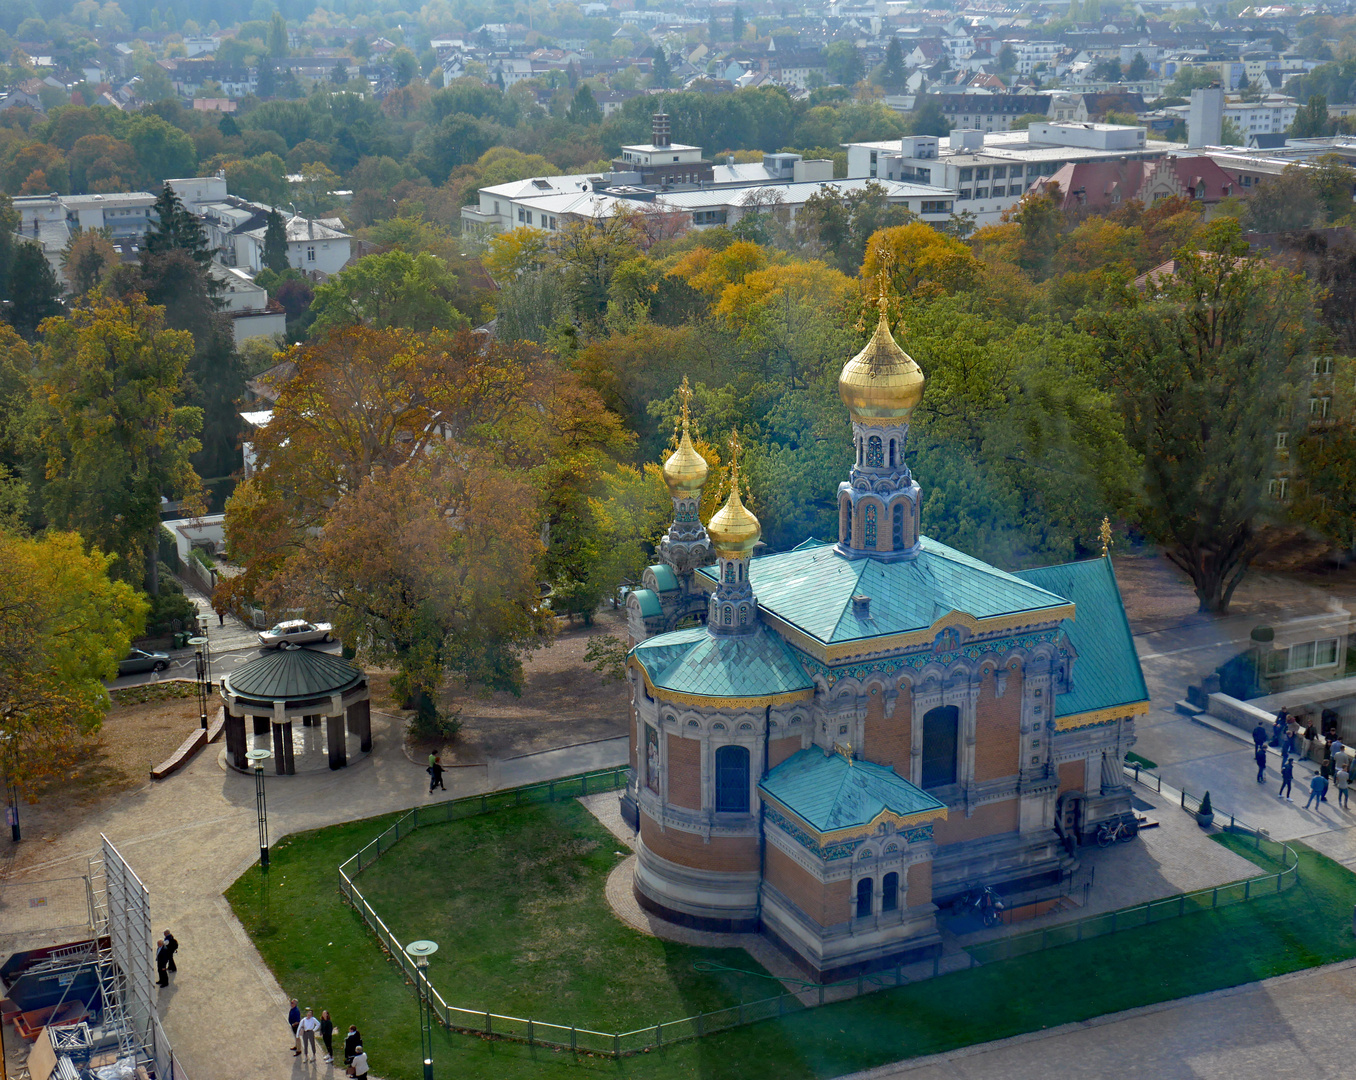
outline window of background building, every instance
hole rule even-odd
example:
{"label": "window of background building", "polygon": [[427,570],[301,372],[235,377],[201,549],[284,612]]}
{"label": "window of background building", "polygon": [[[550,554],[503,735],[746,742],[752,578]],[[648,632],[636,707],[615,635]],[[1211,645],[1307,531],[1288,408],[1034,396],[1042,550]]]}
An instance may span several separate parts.
{"label": "window of background building", "polygon": [[942,706],[929,711],[923,718],[923,741],[921,771],[922,787],[927,788],[954,784],[957,780],[957,757],[959,718],[959,709],[954,706]]}

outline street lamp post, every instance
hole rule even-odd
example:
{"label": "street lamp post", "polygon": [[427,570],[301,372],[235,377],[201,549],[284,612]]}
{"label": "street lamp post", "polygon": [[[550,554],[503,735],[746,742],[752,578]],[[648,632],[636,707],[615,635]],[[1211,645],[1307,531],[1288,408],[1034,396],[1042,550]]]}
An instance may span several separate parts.
{"label": "street lamp post", "polygon": [[428,990],[427,970],[429,965],[429,957],[438,951],[438,944],[430,940],[419,940],[409,943],[405,948],[405,952],[415,963],[417,971],[415,982],[420,1012],[421,1052],[424,1080],[433,1080],[432,1042],[433,1030],[432,1002]]}
{"label": "street lamp post", "polygon": [[8,800],[5,813],[7,823],[10,827],[12,842],[21,842],[18,786],[13,780],[14,761],[13,755],[17,742],[17,734],[12,731],[0,734],[0,740],[4,745],[6,764],[6,792]]}
{"label": "street lamp post", "polygon": [[269,849],[267,835],[267,813],[264,774],[264,762],[273,756],[267,749],[256,748],[246,752],[246,758],[252,763],[255,779],[261,871],[267,871],[269,864]]}
{"label": "street lamp post", "polygon": [[195,647],[195,672],[197,699],[200,711],[200,724],[202,729],[206,729],[208,725],[207,716],[207,707],[208,689],[205,650],[208,640],[204,635],[189,639],[189,643]]}
{"label": "street lamp post", "polygon": [[210,621],[206,615],[198,615],[199,634],[204,640],[203,652],[204,656],[204,675],[207,691],[210,696],[212,688],[212,678],[209,629]]}

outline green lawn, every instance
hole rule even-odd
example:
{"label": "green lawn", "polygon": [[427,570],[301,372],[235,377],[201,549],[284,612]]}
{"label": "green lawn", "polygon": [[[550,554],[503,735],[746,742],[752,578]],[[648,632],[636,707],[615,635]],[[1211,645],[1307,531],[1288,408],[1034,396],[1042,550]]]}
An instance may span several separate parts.
{"label": "green lawn", "polygon": [[[602,1074],[639,1080],[781,1078],[825,1078],[910,1056],[927,1054],[1250,981],[1356,955],[1347,915],[1356,901],[1356,876],[1302,845],[1294,845],[1301,858],[1301,885],[1284,894],[1057,948],[617,1061],[439,1032],[436,1075],[475,1078]],[[393,849],[359,882],[399,936],[432,936],[442,943],[433,979],[450,1000],[551,1018],[589,1015],[607,1031],[636,1020],[672,1019],[745,992],[750,999],[768,993],[764,980],[724,983],[691,970],[701,951],[654,941],[608,922],[601,884],[616,859],[614,840],[574,803],[534,807],[422,830]],[[232,885],[227,896],[286,991],[312,1006],[330,1008],[340,1029],[359,1023],[378,1074],[396,1080],[415,1080],[420,1071],[414,994],[336,889],[336,866],[391,823],[391,816],[292,836],[274,849],[268,918],[272,931],[259,932],[261,900],[257,867]],[[1271,870],[1275,864],[1238,837],[1220,836],[1217,840]],[[740,952],[732,966],[757,967]]]}

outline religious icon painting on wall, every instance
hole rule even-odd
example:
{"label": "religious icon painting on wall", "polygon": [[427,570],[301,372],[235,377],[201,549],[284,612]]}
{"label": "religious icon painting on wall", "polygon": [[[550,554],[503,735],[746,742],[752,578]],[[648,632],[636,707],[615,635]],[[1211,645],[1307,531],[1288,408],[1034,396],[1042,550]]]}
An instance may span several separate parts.
{"label": "religious icon painting on wall", "polygon": [[647,764],[646,775],[647,786],[655,793],[659,794],[659,750],[657,730],[646,725],[646,760]]}

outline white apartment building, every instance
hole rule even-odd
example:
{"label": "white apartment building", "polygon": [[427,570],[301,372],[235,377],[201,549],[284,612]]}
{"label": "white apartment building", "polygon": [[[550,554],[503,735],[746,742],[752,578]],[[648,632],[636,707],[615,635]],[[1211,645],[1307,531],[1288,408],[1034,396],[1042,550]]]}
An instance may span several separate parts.
{"label": "white apartment building", "polygon": [[1155,159],[1183,148],[1177,144],[1147,143],[1145,128],[1091,123],[1049,122],[1031,124],[1029,130],[1000,132],[953,131],[947,140],[931,136],[907,136],[900,140],[848,144],[848,176],[922,184],[954,192],[954,211],[974,213],[977,225],[998,223],[1003,211],[1016,204],[1032,184],[1069,163],[1125,158]]}
{"label": "white apartment building", "polygon": [[237,346],[246,340],[258,337],[275,338],[285,333],[286,313],[280,310],[268,310],[269,296],[263,287],[255,283],[248,273],[238,268],[228,268],[214,261],[208,270],[221,286],[219,296],[221,308],[231,319],[234,342]]}
{"label": "white apartment building", "polygon": [[1028,75],[1033,74],[1038,64],[1045,64],[1047,69],[1053,71],[1056,61],[1063,49],[1062,43],[1056,41],[1010,41],[1004,43],[1012,46],[1017,58],[1017,69],[1019,74]]}

